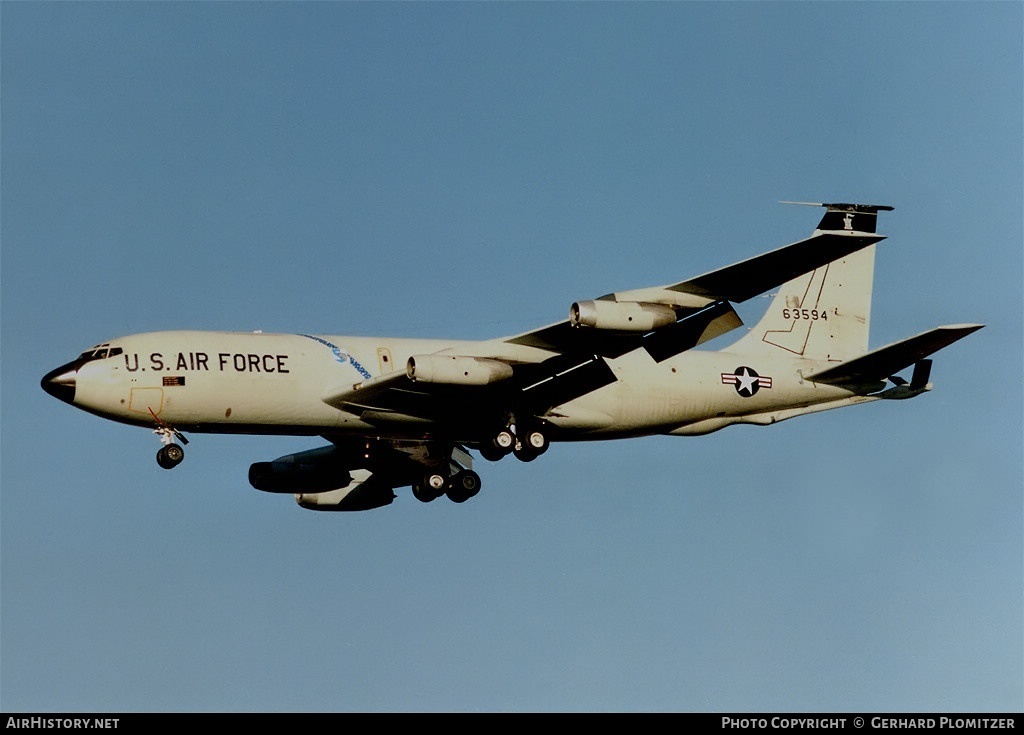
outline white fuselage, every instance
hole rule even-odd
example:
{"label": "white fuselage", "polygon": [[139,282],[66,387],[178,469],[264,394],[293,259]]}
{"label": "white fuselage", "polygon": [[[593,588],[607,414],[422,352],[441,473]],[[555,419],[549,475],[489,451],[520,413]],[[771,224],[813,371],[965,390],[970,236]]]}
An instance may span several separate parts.
{"label": "white fuselage", "polygon": [[[422,420],[399,416],[367,423],[358,413],[327,404],[325,397],[372,379],[405,370],[410,356],[438,353],[497,356],[513,362],[539,362],[546,355],[540,350],[497,341],[471,342],[320,335],[171,331],[133,335],[109,342],[114,355],[84,363],[78,370],[73,405],[117,421],[148,426],[163,423],[183,431],[266,434],[300,434],[375,433],[381,436],[422,437],[432,433]],[[865,400],[864,396],[839,387],[805,382],[801,376],[822,367],[822,362],[768,354],[750,355],[690,350],[657,364],[642,348],[607,362],[617,381],[552,409],[542,418],[557,428],[558,439],[606,438],[660,433],[701,434],[737,422],[769,423],[803,413]]]}

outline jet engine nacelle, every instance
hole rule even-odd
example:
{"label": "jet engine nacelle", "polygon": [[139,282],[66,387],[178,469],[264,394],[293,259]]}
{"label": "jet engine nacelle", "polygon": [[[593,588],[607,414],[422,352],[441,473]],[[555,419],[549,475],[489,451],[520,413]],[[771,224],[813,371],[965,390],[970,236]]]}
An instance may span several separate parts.
{"label": "jet engine nacelle", "polygon": [[502,361],[486,358],[438,354],[411,356],[407,363],[406,373],[409,379],[420,382],[459,385],[486,385],[511,378],[513,374],[512,366]]}
{"label": "jet engine nacelle", "polygon": [[392,503],[396,496],[392,487],[372,475],[370,471],[364,469],[352,470],[352,479],[346,486],[325,492],[313,493],[296,493],[295,498],[299,506],[311,510],[338,512],[363,511],[381,507]]}
{"label": "jet engine nacelle", "polygon": [[343,487],[351,482],[351,475],[344,469],[330,468],[322,465],[275,461],[273,462],[259,462],[251,465],[249,471],[249,482],[255,488],[265,492],[293,494],[297,492],[317,493]]}
{"label": "jet engine nacelle", "polygon": [[344,464],[336,447],[327,446],[283,456],[269,462],[259,462],[251,465],[249,471],[249,481],[254,488],[267,492],[292,494],[305,492],[314,493],[332,490],[346,486],[352,481],[352,477]]}
{"label": "jet engine nacelle", "polygon": [[570,322],[573,327],[588,327],[607,330],[645,332],[673,324],[677,321],[676,311],[670,306],[654,303],[593,300],[573,303],[570,309]]}

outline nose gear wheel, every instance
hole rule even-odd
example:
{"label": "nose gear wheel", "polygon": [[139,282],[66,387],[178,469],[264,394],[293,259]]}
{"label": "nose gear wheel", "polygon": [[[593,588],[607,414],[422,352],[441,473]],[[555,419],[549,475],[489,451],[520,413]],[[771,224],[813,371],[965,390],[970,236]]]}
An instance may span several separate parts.
{"label": "nose gear wheel", "polygon": [[164,469],[173,469],[184,460],[184,449],[173,441],[177,439],[183,444],[188,444],[188,439],[180,432],[164,423],[154,413],[154,417],[158,422],[158,426],[154,431],[158,436],[163,446],[157,453],[156,459],[159,466]]}
{"label": "nose gear wheel", "polygon": [[164,469],[172,469],[178,465],[184,459],[184,450],[177,444],[171,443],[162,447],[157,453],[156,459],[159,466]]}

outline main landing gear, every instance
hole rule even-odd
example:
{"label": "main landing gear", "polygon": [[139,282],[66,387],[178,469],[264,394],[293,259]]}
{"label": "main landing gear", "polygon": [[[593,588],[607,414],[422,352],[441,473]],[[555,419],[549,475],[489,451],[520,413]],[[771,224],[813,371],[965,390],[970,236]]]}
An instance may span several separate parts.
{"label": "main landing gear", "polygon": [[161,468],[169,470],[174,468],[184,460],[184,449],[178,444],[173,442],[175,437],[185,444],[189,443],[187,438],[179,432],[168,426],[162,425],[153,431],[159,436],[163,446],[156,454],[156,461]]}
{"label": "main landing gear", "polygon": [[461,503],[467,501],[479,492],[481,485],[481,480],[477,473],[469,469],[461,469],[449,477],[438,470],[428,471],[421,480],[412,485],[413,496],[422,502],[430,502],[438,498],[442,495],[446,495],[452,502]]}
{"label": "main landing gear", "polygon": [[509,454],[513,454],[520,460],[526,462],[532,461],[542,454],[548,449],[549,441],[542,429],[538,427],[517,427],[513,422],[494,435],[489,443],[482,444],[478,449],[483,457],[491,461],[498,461]]}

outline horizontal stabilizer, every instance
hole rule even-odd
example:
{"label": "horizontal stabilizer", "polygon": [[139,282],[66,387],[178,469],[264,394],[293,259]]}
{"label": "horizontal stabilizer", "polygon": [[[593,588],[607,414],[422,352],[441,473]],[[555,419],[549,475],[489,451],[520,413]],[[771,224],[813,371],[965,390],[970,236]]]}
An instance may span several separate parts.
{"label": "horizontal stabilizer", "polygon": [[805,377],[805,379],[813,382],[833,384],[845,384],[884,380],[910,365],[922,360],[935,352],[976,331],[984,326],[976,324],[963,324],[938,327],[929,331],[872,351],[861,356]]}

